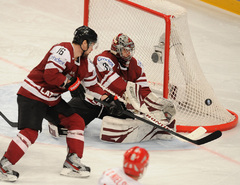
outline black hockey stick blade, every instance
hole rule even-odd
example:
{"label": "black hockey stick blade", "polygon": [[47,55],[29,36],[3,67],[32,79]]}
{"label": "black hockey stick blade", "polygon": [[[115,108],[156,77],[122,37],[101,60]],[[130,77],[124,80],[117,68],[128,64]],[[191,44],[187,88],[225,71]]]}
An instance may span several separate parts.
{"label": "black hockey stick blade", "polygon": [[[129,111],[126,110],[122,112],[124,114],[131,117],[142,121],[146,123],[159,128],[165,131],[182,139],[197,145],[201,145],[212,141],[220,137],[221,137],[222,133],[220,130],[216,131],[200,139],[196,140],[191,139],[174,131],[170,129],[165,128],[160,125],[157,124],[151,121],[138,116]],[[95,98],[93,99],[98,102],[99,102],[105,106],[111,106],[108,103]]]}
{"label": "black hockey stick blade", "polygon": [[222,136],[222,132],[218,130],[216,131],[215,131],[212,133],[202,138],[197,140],[193,140],[195,144],[200,145],[210,142]]}
{"label": "black hockey stick blade", "polygon": [[0,114],[7,123],[12,127],[18,127],[18,122],[14,122],[10,121],[0,110]]}

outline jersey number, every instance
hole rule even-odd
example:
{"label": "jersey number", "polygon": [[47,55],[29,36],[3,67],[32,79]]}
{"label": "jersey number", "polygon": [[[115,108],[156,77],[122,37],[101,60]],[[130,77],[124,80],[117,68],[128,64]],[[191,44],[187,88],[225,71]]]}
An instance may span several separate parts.
{"label": "jersey number", "polygon": [[107,71],[110,71],[110,68],[108,64],[106,63],[101,64],[104,66]]}
{"label": "jersey number", "polygon": [[66,51],[66,48],[61,48],[56,52],[60,55],[63,55],[64,51]]}

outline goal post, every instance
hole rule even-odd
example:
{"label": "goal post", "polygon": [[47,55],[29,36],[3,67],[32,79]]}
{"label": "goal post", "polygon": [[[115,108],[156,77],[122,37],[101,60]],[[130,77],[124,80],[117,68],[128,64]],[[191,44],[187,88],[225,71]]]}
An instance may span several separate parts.
{"label": "goal post", "polygon": [[151,90],[160,96],[167,98],[173,102],[177,111],[176,116],[177,132],[190,132],[200,126],[206,128],[208,132],[212,132],[216,130],[227,130],[236,126],[238,122],[238,115],[235,113],[223,107],[216,97],[212,88],[206,79],[202,71],[195,53],[191,39],[187,19],[187,13],[184,8],[164,0],[85,0],[84,5],[84,24],[90,27],[96,31],[98,35],[98,48],[91,53],[89,57],[92,58],[104,50],[109,50],[113,39],[118,33],[125,33],[135,42],[135,53],[134,57],[140,61],[143,65]]}

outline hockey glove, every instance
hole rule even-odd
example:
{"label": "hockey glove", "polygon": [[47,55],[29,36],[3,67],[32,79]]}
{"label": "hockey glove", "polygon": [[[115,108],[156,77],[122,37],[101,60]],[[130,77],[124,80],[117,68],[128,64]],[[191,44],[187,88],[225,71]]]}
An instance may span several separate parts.
{"label": "hockey glove", "polygon": [[106,99],[102,100],[108,103],[109,105],[110,106],[106,106],[107,112],[108,110],[109,115],[116,116],[121,116],[124,110],[126,110],[125,105],[117,99],[116,98],[115,100],[113,95],[109,95]]}
{"label": "hockey glove", "polygon": [[164,107],[162,111],[163,111],[165,116],[168,120],[169,121],[171,121],[173,117],[176,113],[176,110],[173,104],[171,102],[169,105],[165,106]]}
{"label": "hockey glove", "polygon": [[86,92],[83,86],[82,85],[81,83],[77,88],[76,90],[72,91],[70,91],[72,97],[77,97],[81,99],[82,100],[86,99],[85,98],[85,92]]}
{"label": "hockey glove", "polygon": [[69,90],[69,91],[73,91],[76,90],[81,83],[81,82],[78,77],[71,77],[69,80],[71,81],[67,83],[66,82],[65,87],[63,84],[63,88],[64,87]]}
{"label": "hockey glove", "polygon": [[[165,117],[170,123],[171,121],[175,115],[176,114],[176,110],[173,103],[170,100],[160,97],[157,96],[152,92],[147,95],[144,100],[146,105],[147,105],[149,111],[153,114],[155,114],[155,117],[160,120],[164,118]],[[163,113],[164,115],[161,114]]]}

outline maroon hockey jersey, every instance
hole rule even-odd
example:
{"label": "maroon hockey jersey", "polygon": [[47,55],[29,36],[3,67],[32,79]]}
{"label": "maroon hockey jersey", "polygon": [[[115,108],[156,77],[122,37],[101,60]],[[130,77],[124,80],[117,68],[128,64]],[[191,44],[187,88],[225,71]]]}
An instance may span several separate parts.
{"label": "maroon hockey jersey", "polygon": [[69,42],[64,42],[59,44],[54,45],[48,52],[40,63],[32,70],[24,81],[18,92],[19,95],[22,95],[31,99],[37,100],[52,106],[56,105],[61,99],[61,94],[67,91],[67,89],[61,87],[61,86],[67,78],[75,77],[77,76],[84,83],[86,88],[93,92],[96,96],[100,97],[104,92],[97,84],[97,80],[95,71],[92,63],[86,58],[81,58],[78,60],[74,60],[74,53],[72,44]]}
{"label": "maroon hockey jersey", "polygon": [[144,71],[143,70],[143,66],[141,62],[133,57],[130,61],[129,67],[124,67],[119,64],[118,60],[115,55],[113,55],[108,49],[95,57],[93,62],[95,67],[96,67],[97,75],[99,82],[104,86],[121,96],[122,96],[126,89],[127,81],[130,81],[140,85],[141,87],[140,94],[141,92],[142,98],[144,98],[151,92],[147,82],[146,76]]}

